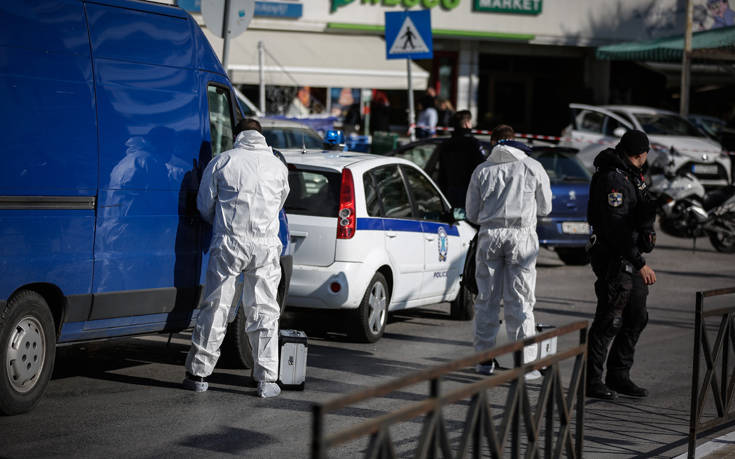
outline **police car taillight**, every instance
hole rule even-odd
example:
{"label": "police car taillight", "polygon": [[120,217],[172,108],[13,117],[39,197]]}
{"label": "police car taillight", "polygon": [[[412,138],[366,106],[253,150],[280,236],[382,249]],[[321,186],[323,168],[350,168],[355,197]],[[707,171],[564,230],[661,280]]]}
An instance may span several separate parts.
{"label": "police car taillight", "polygon": [[355,203],[354,184],[352,175],[350,169],[344,169],[342,173],[340,193],[340,200],[338,216],[337,239],[350,239],[354,236],[356,227],[355,208]]}

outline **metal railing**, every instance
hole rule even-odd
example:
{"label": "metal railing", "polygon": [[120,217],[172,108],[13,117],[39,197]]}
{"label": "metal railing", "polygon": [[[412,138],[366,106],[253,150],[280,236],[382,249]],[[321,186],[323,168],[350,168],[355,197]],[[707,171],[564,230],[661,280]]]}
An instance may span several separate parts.
{"label": "metal railing", "polygon": [[[542,449],[545,457],[560,457],[564,450],[569,457],[582,458],[584,427],[584,401],[588,322],[578,321],[537,335],[528,339],[507,344],[487,351],[414,373],[379,386],[343,396],[314,406],[311,455],[312,459],[326,459],[328,449],[368,436],[370,439],[365,454],[366,458],[396,458],[395,448],[388,430],[390,426],[422,416],[424,420],[414,457],[425,458],[441,456],[445,458],[465,458],[472,449],[473,457],[479,457],[483,438],[493,458],[501,458],[509,442],[511,457],[521,457],[522,425],[526,436],[525,457],[539,457]],[[368,399],[376,398],[425,381],[429,382],[428,398],[328,435],[325,431],[325,417],[329,414]],[[514,353],[515,368],[499,372],[444,394],[439,393],[442,376],[509,353]],[[566,349],[521,366],[524,347],[575,332],[579,331],[579,345]],[[443,411],[448,405],[471,398],[461,433],[453,451]],[[502,420],[497,426],[492,417],[487,390],[506,383],[510,384]],[[535,411],[530,401],[525,382],[524,374],[546,367]],[[574,357],[574,364],[568,388],[565,393],[560,371],[560,362]],[[575,409],[576,415],[574,432],[572,426]],[[559,424],[555,426],[555,413]]]}
{"label": "metal railing", "polygon": [[[735,410],[733,410],[733,395],[735,391],[735,374],[729,364],[730,348],[735,352],[735,324],[733,320],[735,312],[735,305],[704,311],[704,299],[717,296],[735,294],[735,287],[697,292],[696,298],[694,347],[692,369],[692,386],[688,448],[688,458],[694,458],[695,454],[697,433],[719,426],[735,419]],[[707,334],[705,318],[720,316],[720,322],[713,347]],[[701,422],[708,392],[712,395],[717,416],[705,422]],[[704,366],[706,370],[700,386],[700,353],[704,358]],[[720,366],[719,379],[716,369],[719,361]]]}

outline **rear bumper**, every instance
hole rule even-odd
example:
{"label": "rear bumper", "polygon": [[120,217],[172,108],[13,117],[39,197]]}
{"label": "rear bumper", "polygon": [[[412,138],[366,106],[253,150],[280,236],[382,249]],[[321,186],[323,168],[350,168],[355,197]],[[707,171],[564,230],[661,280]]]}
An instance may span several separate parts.
{"label": "rear bumper", "polygon": [[[298,307],[328,309],[354,309],[358,307],[368,283],[373,273],[368,273],[363,263],[336,262],[329,266],[321,267],[302,265],[294,265],[291,280],[288,298],[286,303],[288,307]],[[332,284],[339,287],[337,293],[332,290]]]}

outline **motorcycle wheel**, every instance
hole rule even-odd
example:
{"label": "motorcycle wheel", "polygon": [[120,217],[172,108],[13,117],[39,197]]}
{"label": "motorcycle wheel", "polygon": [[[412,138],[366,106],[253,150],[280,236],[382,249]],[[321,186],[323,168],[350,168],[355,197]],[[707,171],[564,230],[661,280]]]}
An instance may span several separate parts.
{"label": "motorcycle wheel", "polygon": [[735,235],[731,235],[723,232],[714,232],[709,234],[710,241],[714,247],[718,252],[727,253],[735,253]]}

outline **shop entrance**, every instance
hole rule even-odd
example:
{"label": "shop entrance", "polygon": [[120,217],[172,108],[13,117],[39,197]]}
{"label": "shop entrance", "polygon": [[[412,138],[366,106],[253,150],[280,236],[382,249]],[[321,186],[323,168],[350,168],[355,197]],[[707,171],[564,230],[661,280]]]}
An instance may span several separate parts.
{"label": "shop entrance", "polygon": [[479,65],[478,110],[478,128],[483,129],[491,129],[499,124],[510,124],[517,132],[548,135],[559,135],[564,126],[568,123],[568,102],[593,103],[592,90],[584,85],[584,58],[480,54]]}

